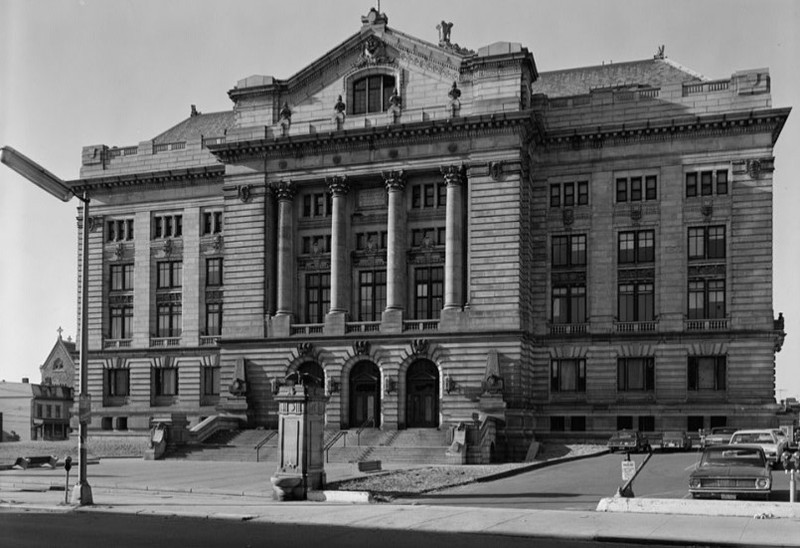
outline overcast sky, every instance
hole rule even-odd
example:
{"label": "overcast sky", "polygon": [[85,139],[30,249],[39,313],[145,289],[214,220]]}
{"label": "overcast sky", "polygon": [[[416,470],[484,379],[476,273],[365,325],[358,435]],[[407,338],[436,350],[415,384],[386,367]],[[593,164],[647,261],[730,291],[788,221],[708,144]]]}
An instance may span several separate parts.
{"label": "overcast sky", "polygon": [[[286,79],[360,29],[360,18],[378,1],[360,0],[313,1],[229,0],[0,0],[0,144],[14,147],[64,179],[78,178],[83,145],[132,146],[149,139],[189,116],[191,103],[204,113],[231,109],[227,93],[238,80],[257,73]],[[669,58],[712,79],[727,78],[737,70],[768,67],[771,75],[773,107],[800,106],[800,2],[789,0],[616,0],[574,1],[381,0],[381,10],[389,16],[389,26],[431,42],[439,40],[435,26],[444,20],[454,23],[450,40],[473,50],[496,41],[520,42],[532,52],[540,71],[650,58],[663,43]],[[0,166],[0,349],[0,379],[40,381],[39,369],[63,327],[64,337],[76,335],[76,201],[64,205],[4,167]],[[774,310],[785,314],[788,337],[777,359],[778,397],[800,396],[800,291],[793,285],[800,261],[796,240],[800,232],[800,190],[796,177],[800,170],[800,112],[792,113],[776,147],[774,239]]]}

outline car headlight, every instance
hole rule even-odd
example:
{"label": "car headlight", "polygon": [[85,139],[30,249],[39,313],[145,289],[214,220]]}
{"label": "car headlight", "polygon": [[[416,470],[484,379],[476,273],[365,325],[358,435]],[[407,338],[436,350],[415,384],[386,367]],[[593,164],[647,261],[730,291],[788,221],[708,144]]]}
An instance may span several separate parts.
{"label": "car headlight", "polygon": [[760,489],[765,489],[769,488],[770,482],[768,479],[764,478],[760,478],[756,480],[756,487]]}
{"label": "car headlight", "polygon": [[689,484],[691,488],[697,488],[701,487],[701,482],[699,478],[690,478]]}

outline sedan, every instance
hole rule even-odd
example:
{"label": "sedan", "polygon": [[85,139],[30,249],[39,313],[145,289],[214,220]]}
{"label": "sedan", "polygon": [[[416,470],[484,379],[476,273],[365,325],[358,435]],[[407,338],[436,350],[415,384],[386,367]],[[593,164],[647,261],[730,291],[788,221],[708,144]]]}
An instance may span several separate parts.
{"label": "sedan", "polygon": [[755,444],[762,448],[767,459],[773,464],[777,463],[787,444],[786,436],[778,435],[774,429],[752,429],[750,430],[737,430],[731,437],[730,444]]}
{"label": "sedan", "polygon": [[701,437],[701,444],[703,448],[714,445],[725,444],[729,443],[731,437],[738,429],[731,427],[713,427],[710,432]]}
{"label": "sedan", "polygon": [[619,450],[620,451],[630,452],[651,451],[651,447],[647,438],[637,431],[627,430],[620,430],[611,436],[607,444],[608,448],[612,452]]}
{"label": "sedan", "polygon": [[661,451],[674,450],[692,450],[692,440],[685,431],[666,431],[662,434],[662,438],[660,444]]}
{"label": "sedan", "polygon": [[757,445],[717,445],[705,449],[699,463],[689,478],[689,490],[693,498],[720,498],[724,499],[751,498],[769,499],[772,486],[772,472],[763,450]]}

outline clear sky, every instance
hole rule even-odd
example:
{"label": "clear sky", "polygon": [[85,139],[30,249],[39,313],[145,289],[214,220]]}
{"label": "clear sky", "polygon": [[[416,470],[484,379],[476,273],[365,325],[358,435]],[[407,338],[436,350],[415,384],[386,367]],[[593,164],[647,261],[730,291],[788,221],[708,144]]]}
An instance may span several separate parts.
{"label": "clear sky", "polygon": [[[238,80],[257,73],[286,79],[360,29],[360,20],[378,0],[225,0],[0,0],[0,145],[13,146],[63,179],[78,178],[83,145],[131,146],[151,138],[188,117],[192,103],[202,112],[226,111],[233,106],[226,94]],[[737,70],[770,67],[773,107],[800,106],[800,2],[789,0],[508,0],[381,0],[381,10],[389,16],[389,26],[431,42],[439,40],[436,25],[443,20],[454,23],[450,40],[473,50],[496,41],[520,42],[531,50],[540,71],[650,58],[663,43],[669,58],[712,79],[727,78]],[[77,200],[64,205],[4,167],[0,168],[0,379],[39,381],[39,369],[56,339],[59,325],[73,339],[77,330],[76,298]],[[774,309],[786,317],[787,340],[776,361],[777,398],[800,395],[800,291],[791,284],[800,262],[796,239],[800,232],[800,187],[795,179],[800,170],[800,111],[792,112],[775,149],[774,198]]]}

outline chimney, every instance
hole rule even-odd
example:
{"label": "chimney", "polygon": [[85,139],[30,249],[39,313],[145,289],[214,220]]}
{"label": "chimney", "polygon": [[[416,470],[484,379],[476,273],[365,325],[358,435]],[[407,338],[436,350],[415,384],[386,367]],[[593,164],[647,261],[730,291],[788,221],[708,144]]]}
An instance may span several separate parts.
{"label": "chimney", "polygon": [[28,384],[29,382],[29,378],[27,377],[23,377],[22,379],[22,383],[24,384]]}

